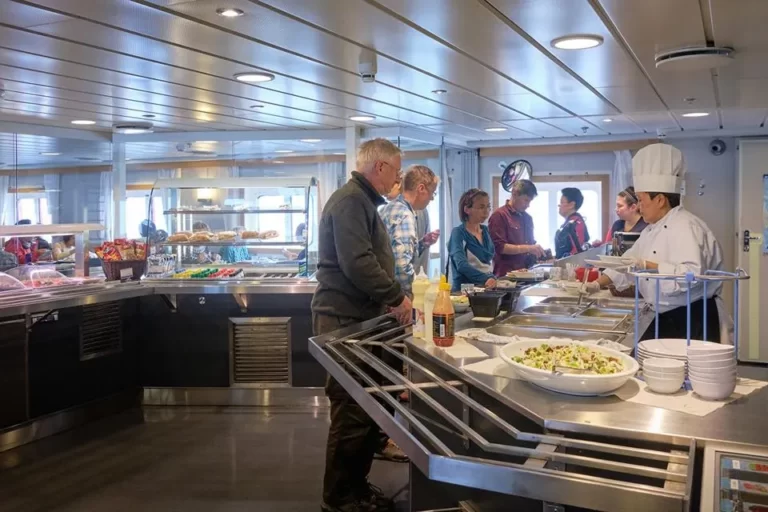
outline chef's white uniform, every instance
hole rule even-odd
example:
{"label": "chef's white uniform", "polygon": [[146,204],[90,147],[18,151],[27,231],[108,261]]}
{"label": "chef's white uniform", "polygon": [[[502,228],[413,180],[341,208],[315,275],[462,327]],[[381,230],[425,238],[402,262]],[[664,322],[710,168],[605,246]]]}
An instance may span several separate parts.
{"label": "chef's white uniform", "polygon": [[[632,247],[622,256],[638,258],[658,263],[658,273],[683,275],[687,273],[702,274],[708,270],[723,270],[722,251],[712,232],[703,221],[686,210],[682,206],[678,206],[667,213],[662,219],[646,228]],[[660,314],[686,304],[687,284],[674,281],[660,281],[660,301],[656,308]],[[604,271],[613,282],[617,289],[622,290],[634,284],[634,276],[608,269]],[[655,301],[656,280],[648,279],[640,279],[640,291],[647,302],[651,303]],[[691,285],[691,302],[703,298],[703,284],[699,282]],[[707,287],[707,298],[718,297],[722,283],[710,283]]]}
{"label": "chef's white uniform", "polygon": [[[646,228],[633,246],[623,255],[657,263],[659,274],[684,275],[689,272],[700,275],[709,270],[723,271],[722,250],[713,233],[703,221],[679,206],[672,209],[660,220]],[[679,194],[686,168],[682,153],[676,148],[667,144],[652,144],[640,150],[633,159],[633,180],[636,192]],[[652,279],[641,278],[638,289],[646,302],[650,304],[661,314],[687,305],[687,284],[674,281],[659,281]],[[729,343],[732,322],[724,306],[721,296],[722,283],[708,282],[707,297],[704,297],[703,282],[699,281],[691,285],[691,304],[702,299],[706,300],[714,297],[720,322],[720,343]],[[634,284],[634,277],[609,269],[604,272],[619,290],[623,290]],[[656,287],[658,281],[660,288],[659,301],[656,305]],[[697,314],[699,321],[707,321]]]}

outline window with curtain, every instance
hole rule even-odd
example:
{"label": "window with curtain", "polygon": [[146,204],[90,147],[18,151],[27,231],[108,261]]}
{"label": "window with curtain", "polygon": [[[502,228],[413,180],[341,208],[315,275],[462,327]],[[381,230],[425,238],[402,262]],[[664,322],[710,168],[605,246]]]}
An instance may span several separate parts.
{"label": "window with curtain", "polygon": [[[584,196],[584,203],[579,211],[585,219],[591,240],[602,239],[607,229],[604,219],[607,214],[604,210],[604,190],[607,185],[607,181],[596,177],[596,181],[580,181],[566,180],[564,176],[562,181],[555,181],[557,177],[547,177],[547,181],[537,180],[534,175],[534,181],[539,195],[531,203],[527,212],[534,218],[534,235],[537,242],[545,248],[553,247],[555,234],[564,221],[557,211],[562,189],[568,187],[579,188]],[[495,178],[496,198],[496,207],[502,206],[511,195],[503,189],[499,180]]]}
{"label": "window with curtain", "polygon": [[[126,199],[126,211],[125,215],[126,229],[126,236],[130,239],[141,238],[140,225],[143,220],[147,219],[147,215],[149,210],[149,191],[128,191]],[[162,197],[155,195],[152,199],[152,215],[151,219],[155,224],[157,230],[167,230],[165,214],[163,215],[163,206]]]}

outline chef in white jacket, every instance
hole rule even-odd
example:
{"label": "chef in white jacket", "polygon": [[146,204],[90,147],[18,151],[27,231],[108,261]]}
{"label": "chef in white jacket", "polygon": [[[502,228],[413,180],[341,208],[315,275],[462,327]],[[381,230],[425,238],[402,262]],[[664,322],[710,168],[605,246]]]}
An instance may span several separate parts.
{"label": "chef in white jacket", "polygon": [[[635,258],[636,269],[656,270],[661,274],[683,275],[687,273],[702,274],[708,270],[723,270],[722,249],[706,223],[680,206],[680,191],[686,167],[682,154],[677,148],[667,144],[652,144],[638,151],[632,162],[634,187],[638,197],[641,214],[648,225],[636,242],[623,256]],[[641,278],[639,288],[641,296],[659,312],[659,338],[686,338],[686,295],[687,284],[673,281],[660,281],[660,302],[656,303],[656,280]],[[699,282],[691,285],[691,339],[703,339],[704,311],[704,300],[707,300],[707,339],[718,343],[721,339],[720,318],[724,311],[721,295],[721,284],[712,282],[707,286],[707,297],[703,298],[703,284]],[[586,292],[592,293],[611,284],[621,291],[634,285],[635,277],[608,268],[596,282],[586,284]],[[655,321],[640,338],[655,338]]]}

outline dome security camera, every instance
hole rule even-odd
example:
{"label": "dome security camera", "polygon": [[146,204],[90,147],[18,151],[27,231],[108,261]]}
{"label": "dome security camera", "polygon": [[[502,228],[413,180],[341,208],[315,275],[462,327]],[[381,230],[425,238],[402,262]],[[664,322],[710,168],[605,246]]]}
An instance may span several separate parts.
{"label": "dome security camera", "polygon": [[715,156],[719,156],[725,153],[727,146],[724,141],[719,139],[715,139],[709,143],[709,151]]}

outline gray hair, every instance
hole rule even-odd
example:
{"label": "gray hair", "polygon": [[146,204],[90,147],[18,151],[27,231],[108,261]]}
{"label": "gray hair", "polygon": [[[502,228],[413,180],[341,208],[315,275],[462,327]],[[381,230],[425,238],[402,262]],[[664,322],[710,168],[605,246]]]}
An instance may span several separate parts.
{"label": "gray hair", "polygon": [[402,181],[402,189],[408,191],[415,191],[419,184],[423,184],[427,187],[437,183],[438,179],[434,173],[429,167],[422,165],[410,165],[407,170]]}
{"label": "gray hair", "polygon": [[384,161],[389,160],[397,156],[402,156],[401,150],[389,140],[382,138],[376,138],[362,143],[359,147],[356,162],[356,167],[359,172],[364,170],[369,165],[377,161]]}

